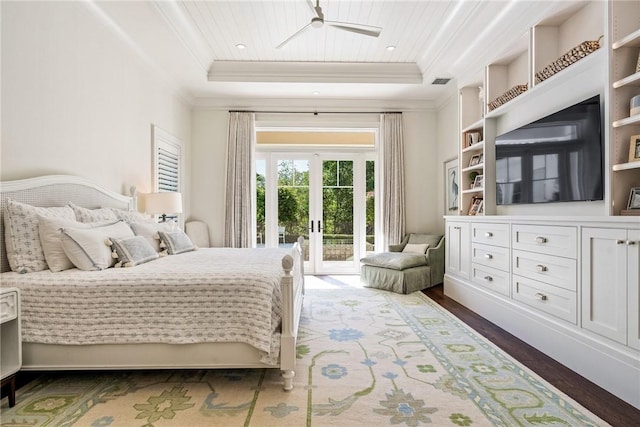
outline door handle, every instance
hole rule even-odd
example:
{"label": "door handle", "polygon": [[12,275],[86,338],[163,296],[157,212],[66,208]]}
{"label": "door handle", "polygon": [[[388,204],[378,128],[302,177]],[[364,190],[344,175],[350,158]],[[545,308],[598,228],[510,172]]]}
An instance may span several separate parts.
{"label": "door handle", "polygon": [[321,232],[322,231],[321,222],[322,221],[318,220],[318,232]]}
{"label": "door handle", "polygon": [[314,222],[312,219],[310,222],[311,227],[310,225],[310,232],[313,233],[314,231]]}

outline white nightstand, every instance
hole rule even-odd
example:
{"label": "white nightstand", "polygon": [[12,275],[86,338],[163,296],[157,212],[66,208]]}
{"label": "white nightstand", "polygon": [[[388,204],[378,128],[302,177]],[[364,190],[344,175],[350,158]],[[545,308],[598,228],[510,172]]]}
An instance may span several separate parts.
{"label": "white nightstand", "polygon": [[10,389],[9,400],[9,407],[15,406],[15,375],[20,370],[22,362],[21,334],[20,315],[20,301],[19,290],[16,288],[2,288],[0,292],[0,374],[1,386],[9,385]]}

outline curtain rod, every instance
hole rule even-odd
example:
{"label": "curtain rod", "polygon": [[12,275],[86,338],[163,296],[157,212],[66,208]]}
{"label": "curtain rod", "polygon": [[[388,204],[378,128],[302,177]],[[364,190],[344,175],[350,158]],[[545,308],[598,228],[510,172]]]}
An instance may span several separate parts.
{"label": "curtain rod", "polygon": [[241,110],[229,110],[228,113],[253,113],[260,114],[258,113],[269,114],[311,114],[315,115],[324,114],[402,114],[402,112],[396,111],[369,112],[347,111],[263,111]]}

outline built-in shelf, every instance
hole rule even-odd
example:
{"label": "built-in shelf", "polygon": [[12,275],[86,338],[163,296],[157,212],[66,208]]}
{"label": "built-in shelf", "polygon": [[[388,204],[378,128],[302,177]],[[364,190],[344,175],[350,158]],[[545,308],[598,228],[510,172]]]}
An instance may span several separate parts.
{"label": "built-in shelf", "polygon": [[640,72],[635,73],[635,74],[628,76],[613,83],[613,88],[615,89],[626,86],[640,86]]}
{"label": "built-in shelf", "polygon": [[624,47],[640,47],[640,28],[617,41],[612,44],[612,49],[616,49]]}
{"label": "built-in shelf", "polygon": [[623,119],[617,120],[612,123],[613,128],[618,128],[624,126],[633,124],[640,123],[640,114],[632,116]]}
{"label": "built-in shelf", "polygon": [[640,169],[640,161],[634,161],[636,162],[631,162],[613,165],[612,170],[615,171],[620,171],[636,169]]}
{"label": "built-in shelf", "polygon": [[470,193],[476,193],[481,192],[485,189],[481,187],[482,188],[475,188],[464,190],[463,189],[463,193],[467,194]]}
{"label": "built-in shelf", "polygon": [[510,111],[521,108],[526,108],[526,103],[536,96],[540,95],[548,91],[553,90],[567,82],[576,78],[577,75],[584,72],[589,72],[595,67],[600,67],[598,63],[605,60],[605,49],[601,48],[571,65],[547,79],[537,84],[525,92],[499,107],[487,113],[485,118],[491,118],[500,116]]}
{"label": "built-in shelf", "polygon": [[481,129],[483,126],[483,119],[481,119],[477,121],[468,126],[460,131],[462,132],[475,131],[473,130]]}
{"label": "built-in shelf", "polygon": [[484,149],[484,141],[481,141],[477,143],[467,147],[463,148],[462,151],[464,153],[471,151],[479,151]]}
{"label": "built-in shelf", "polygon": [[462,169],[462,172],[467,172],[477,170],[481,170],[484,168],[484,164],[478,164],[472,166],[466,167]]}

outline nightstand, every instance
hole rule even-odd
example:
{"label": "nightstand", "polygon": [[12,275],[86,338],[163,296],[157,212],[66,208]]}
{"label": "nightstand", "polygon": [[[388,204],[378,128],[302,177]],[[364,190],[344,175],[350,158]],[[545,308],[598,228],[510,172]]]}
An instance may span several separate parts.
{"label": "nightstand", "polygon": [[20,301],[19,290],[16,288],[2,288],[0,291],[0,377],[2,389],[7,385],[10,387],[9,400],[9,407],[15,406],[15,394],[16,384],[15,379],[16,373],[20,370],[22,362],[21,334],[20,315]]}

